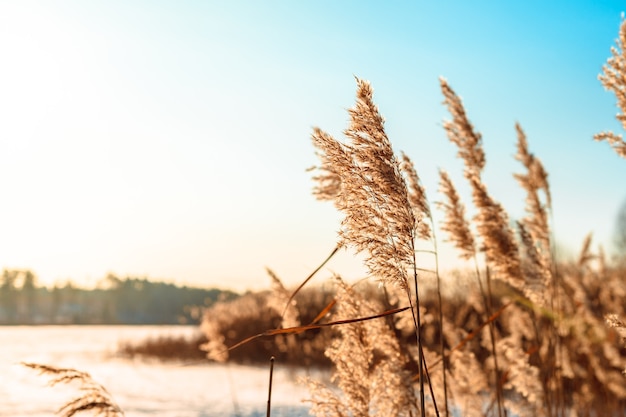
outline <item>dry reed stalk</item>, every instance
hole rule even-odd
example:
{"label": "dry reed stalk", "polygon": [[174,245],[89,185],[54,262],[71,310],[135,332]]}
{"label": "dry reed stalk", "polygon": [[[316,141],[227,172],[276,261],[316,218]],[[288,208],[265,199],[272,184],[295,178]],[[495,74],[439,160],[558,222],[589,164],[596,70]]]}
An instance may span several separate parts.
{"label": "dry reed stalk", "polygon": [[88,373],[69,368],[61,368],[48,365],[32,363],[22,363],[22,365],[35,370],[42,374],[50,375],[53,377],[48,384],[52,386],[62,383],[65,384],[78,383],[80,386],[81,395],[69,401],[56,412],[63,417],[71,417],[84,411],[91,411],[106,417],[113,417],[124,416],[124,412],[115,402],[111,394],[107,391],[105,387],[95,381]]}
{"label": "dry reed stalk", "polygon": [[[417,222],[417,237],[423,240],[432,242],[435,259],[435,269],[438,304],[438,320],[441,330],[439,333],[439,353],[441,357],[445,357],[445,351],[443,335],[444,329],[443,306],[441,292],[441,277],[439,273],[439,267],[437,243],[435,232],[434,222],[425,189],[422,184],[412,161],[406,154],[402,153],[400,167],[406,178],[409,194],[409,201],[413,209],[414,215]],[[448,401],[447,372],[448,365],[445,360],[442,369],[442,378],[444,406],[445,415],[449,416]],[[417,277],[415,274],[414,279],[414,285],[417,291],[418,286]]]}
{"label": "dry reed stalk", "polygon": [[[540,160],[529,151],[526,136],[520,125],[516,124],[516,129],[518,138],[516,159],[522,163],[526,170],[524,174],[514,174],[515,178],[526,193],[526,217],[517,222],[520,240],[520,247],[523,257],[522,274],[526,282],[523,288],[524,293],[532,302],[536,303],[541,307],[546,307],[546,301],[554,298],[555,287],[552,282],[552,267],[553,261],[550,234],[550,228],[548,222],[548,212],[551,208],[551,195],[548,180],[548,175]],[[545,203],[541,201],[540,192],[543,192]],[[545,293],[549,288],[550,294]]]}
{"label": "dry reed stalk", "polygon": [[407,187],[384,129],[384,121],[372,100],[372,90],[369,83],[357,79],[357,99],[355,107],[349,110],[351,121],[349,128],[344,132],[351,142],[343,144],[316,127],[311,138],[321,160],[322,169],[338,177],[333,183],[340,184],[339,191],[323,195],[330,197],[334,195],[335,204],[345,215],[339,232],[340,242],[366,254],[366,265],[373,276],[385,282],[408,288],[407,268],[412,266],[413,260],[416,222],[409,200]]}
{"label": "dry reed stalk", "polygon": [[[603,73],[598,77],[605,89],[613,92],[617,99],[617,105],[621,112],[616,115],[616,119],[620,122],[623,128],[626,129],[626,50],[624,49],[626,45],[626,22],[622,14],[622,21],[620,27],[619,36],[616,42],[616,46],[611,48],[611,56],[603,67]],[[598,141],[604,140],[608,142],[615,152],[620,156],[626,159],[626,143],[623,139],[621,134],[616,134],[610,131],[605,131],[594,135],[594,139]]]}
{"label": "dry reed stalk", "polygon": [[[532,314],[537,315],[541,310],[550,309],[550,314],[557,318],[561,316],[561,308],[558,295],[559,286],[558,277],[554,269],[556,264],[553,258],[553,251],[548,217],[551,212],[551,196],[547,172],[539,159],[529,151],[527,137],[518,122],[515,127],[517,134],[517,152],[515,157],[525,167],[525,172],[514,176],[526,194],[526,215],[522,220],[517,222],[519,234],[523,277],[525,281],[524,294],[534,304]],[[563,401],[561,365],[562,347],[560,338],[557,331],[559,324],[537,318],[532,322],[535,329],[535,341],[541,347],[532,359],[539,363],[540,381],[551,381],[552,387],[543,382],[543,399],[546,409],[555,410],[554,414],[559,414],[564,407]]]}
{"label": "dry reed stalk", "polygon": [[421,412],[425,414],[424,397],[424,377],[428,372],[422,353],[419,289],[416,285],[414,306],[409,283],[409,270],[417,285],[417,268],[415,254],[415,242],[419,225],[414,213],[420,208],[412,206],[411,198],[419,200],[418,191],[410,192],[384,129],[384,121],[372,99],[373,92],[368,82],[357,79],[357,97],[355,106],[349,110],[350,124],[344,133],[348,139],[348,143],[341,143],[316,127],[311,137],[321,162],[322,175],[317,177],[318,181],[317,194],[318,198],[334,197],[334,204],[344,215],[339,233],[340,245],[352,246],[359,252],[365,253],[365,263],[371,275],[385,283],[400,286],[406,293],[414,315],[414,323],[420,354],[419,364],[420,374]]}
{"label": "dry reed stalk", "polygon": [[[545,279],[544,283],[546,288],[551,284],[552,267],[553,263],[548,213],[551,209],[551,194],[548,179],[548,175],[541,162],[536,156],[529,152],[526,136],[520,125],[516,124],[518,138],[516,159],[520,161],[526,169],[526,174],[513,174],[526,193],[526,211],[527,215],[521,222],[528,233],[532,241],[536,251],[537,258],[533,260],[537,269],[541,270]],[[545,203],[541,201],[540,192],[544,195]]]}
{"label": "dry reed stalk", "polygon": [[275,358],[272,356],[270,359],[270,370],[269,377],[268,392],[268,396],[266,413],[266,417],[270,417],[271,413],[271,400],[272,392],[273,378],[273,374]]}
{"label": "dry reed stalk", "polygon": [[[496,278],[504,280],[515,288],[522,290],[523,286],[518,246],[515,241],[513,232],[509,226],[508,217],[503,207],[491,197],[482,181],[481,175],[486,163],[485,154],[482,145],[482,136],[474,128],[468,118],[461,99],[448,84],[444,78],[440,78],[440,84],[444,99],[444,103],[452,117],[450,121],[444,121],[443,125],[449,139],[458,149],[458,155],[465,163],[464,175],[470,184],[474,206],[478,209],[474,219],[476,229],[482,240],[480,250],[484,253],[487,266],[486,272],[487,294],[486,300],[488,315],[493,310],[492,301],[491,270],[495,272]],[[499,417],[505,415],[502,392],[500,382],[500,370],[498,364],[498,355],[493,323],[489,327],[494,366],[496,389],[496,399]]]}
{"label": "dry reed stalk", "polygon": [[484,151],[482,147],[482,137],[479,133],[474,131],[473,125],[468,120],[462,101],[449,85],[445,79],[441,78],[440,82],[442,91],[444,95],[444,103],[452,117],[451,121],[445,121],[443,125],[450,141],[458,146],[458,155],[465,163],[464,175],[470,184],[474,204],[478,211],[474,219],[477,231],[483,240],[480,250],[484,252],[489,266],[495,273],[497,278],[507,281],[516,288],[523,290],[523,281],[521,274],[518,248],[505,211],[489,194],[486,187],[481,178],[481,174],[486,162]]}
{"label": "dry reed stalk", "polygon": [[[448,238],[460,252],[461,259],[474,259],[475,275],[479,289],[486,308],[487,317],[491,316],[491,301],[484,289],[478,264],[476,243],[469,223],[465,216],[465,208],[453,183],[446,171],[440,169],[440,186],[439,190],[446,198],[447,202],[438,202],[437,204],[444,212],[444,217],[441,229],[448,233]],[[492,325],[490,325],[490,331],[492,335],[492,339],[494,338]],[[495,348],[495,339],[494,342],[494,350]]]}

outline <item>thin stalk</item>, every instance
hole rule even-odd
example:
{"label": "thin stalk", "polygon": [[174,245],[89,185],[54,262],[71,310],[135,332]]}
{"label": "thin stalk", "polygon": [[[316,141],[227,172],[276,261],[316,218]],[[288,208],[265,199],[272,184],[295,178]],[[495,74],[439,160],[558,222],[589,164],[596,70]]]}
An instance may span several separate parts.
{"label": "thin stalk", "polygon": [[414,309],[409,285],[406,285],[407,298],[408,298],[411,309],[417,341],[418,349],[418,364],[420,383],[420,412],[422,417],[426,417],[425,403],[424,380],[425,375],[428,379],[428,382],[436,416],[439,417],[439,414],[434,393],[428,372],[428,370],[424,356],[421,335],[421,319],[419,293],[419,289],[417,277],[417,263],[415,254],[415,250],[413,250],[413,277],[415,288],[415,294],[416,304]]}
{"label": "thin stalk", "polygon": [[417,314],[416,314],[410,290],[407,285],[407,294],[414,323],[415,331],[417,339],[418,351],[418,371],[419,375],[420,397],[420,412],[422,417],[426,417],[425,410],[424,379],[424,371],[423,366],[424,362],[423,357],[423,353],[421,339],[421,330],[420,332],[421,320],[419,310],[419,301],[417,301]]}
{"label": "thin stalk", "polygon": [[435,233],[435,225],[432,216],[430,218],[435,260],[435,267],[437,286],[438,303],[440,330],[439,340],[440,342],[440,353],[442,358],[444,399],[445,415],[449,417],[448,400],[448,395],[447,378],[446,374],[447,368],[445,357],[443,331],[444,322],[443,321],[443,310],[442,312],[443,305],[441,291],[441,278],[439,272],[439,265],[437,241]]}
{"label": "thin stalk", "polygon": [[275,359],[273,355],[270,359],[270,365],[269,384],[268,395],[267,406],[266,417],[270,417],[271,407],[271,395],[272,391],[273,371]]}
{"label": "thin stalk", "polygon": [[[551,283],[552,297],[550,297],[551,308],[553,312],[556,311],[556,320],[552,320],[554,336],[554,347],[555,367],[557,371],[556,396],[556,416],[566,416],[565,404],[561,373],[562,354],[561,347],[560,338],[558,330],[561,324],[562,310],[561,301],[559,291],[561,287],[560,278],[557,261],[557,250],[553,236],[550,240],[551,270],[552,276]],[[552,208],[550,205],[548,208],[550,219],[550,224],[554,225],[554,217]],[[553,304],[556,299],[556,306]],[[550,233],[552,236],[552,231],[550,228]]]}
{"label": "thin stalk", "polygon": [[[489,325],[490,336],[494,360],[494,365],[496,389],[496,396],[498,407],[498,416],[502,417],[507,415],[504,407],[502,395],[502,386],[500,382],[500,372],[498,363],[495,339],[495,333],[494,324],[492,321]],[[491,286],[490,268],[486,267],[486,278],[488,295],[487,302],[488,315],[490,315],[493,308],[492,304],[493,298]]]}
{"label": "thin stalk", "polygon": [[[489,322],[488,326],[491,342],[492,353],[494,357],[494,368],[496,388],[496,397],[498,405],[498,413],[499,417],[503,417],[503,409],[501,388],[499,383],[500,375],[497,357],[497,353],[495,341],[496,340],[495,333],[494,324],[493,322]],[[484,303],[487,317],[492,317],[492,295],[489,270],[487,267],[486,279],[488,287],[488,293],[486,293],[483,284],[482,285],[480,270],[478,266],[477,254],[474,252],[474,264],[477,281],[482,299]]]}

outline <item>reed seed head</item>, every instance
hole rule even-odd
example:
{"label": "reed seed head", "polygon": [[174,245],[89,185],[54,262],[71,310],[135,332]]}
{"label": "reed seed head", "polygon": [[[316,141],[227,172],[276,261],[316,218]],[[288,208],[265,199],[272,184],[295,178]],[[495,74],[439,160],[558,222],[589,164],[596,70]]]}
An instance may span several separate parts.
{"label": "reed seed head", "polygon": [[416,221],[409,197],[409,192],[398,163],[384,129],[384,120],[372,100],[372,89],[368,82],[357,79],[357,98],[355,106],[349,110],[351,123],[344,133],[348,139],[347,143],[340,142],[319,129],[314,129],[312,139],[321,160],[321,166],[326,172],[336,176],[326,182],[332,185],[327,187],[318,186],[318,196],[333,196],[335,205],[344,215],[339,233],[340,243],[354,247],[357,251],[366,253],[365,263],[372,275],[385,282],[398,284],[406,288],[408,284],[407,268],[413,264]]}

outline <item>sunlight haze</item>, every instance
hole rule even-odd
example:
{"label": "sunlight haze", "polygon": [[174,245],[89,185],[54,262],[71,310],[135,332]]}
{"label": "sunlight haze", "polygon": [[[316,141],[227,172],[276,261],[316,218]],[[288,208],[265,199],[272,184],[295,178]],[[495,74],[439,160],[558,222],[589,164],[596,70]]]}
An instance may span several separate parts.
{"label": "sunlight haze", "polygon": [[[268,287],[267,265],[290,286],[301,282],[335,247],[340,218],[331,203],[317,202],[311,194],[311,174],[305,170],[317,162],[309,134],[316,125],[338,138],[349,121],[346,110],[354,104],[355,76],[370,81],[394,149],[412,157],[432,204],[438,200],[438,168],[449,171],[469,205],[469,193],[462,179],[462,164],[441,126],[446,114],[437,78],[443,76],[463,99],[471,122],[482,135],[487,157],[485,183],[514,218],[523,216],[524,195],[511,175],[523,169],[515,159],[516,121],[526,130],[530,148],[547,168],[554,201],[554,235],[564,253],[576,253],[588,232],[609,254],[617,210],[626,197],[626,166],[606,144],[592,141],[593,134],[605,130],[622,131],[615,119],[615,98],[596,80],[617,36],[624,2],[519,2],[514,4],[398,2],[112,1],[0,1],[0,257],[0,268],[30,268],[46,286],[69,280],[90,287],[109,272],[191,285],[242,290]],[[335,272],[354,278],[362,275],[361,261],[344,252],[322,272],[319,281]],[[460,267],[453,250],[440,243],[442,269]],[[424,254],[424,266],[433,262]]]}

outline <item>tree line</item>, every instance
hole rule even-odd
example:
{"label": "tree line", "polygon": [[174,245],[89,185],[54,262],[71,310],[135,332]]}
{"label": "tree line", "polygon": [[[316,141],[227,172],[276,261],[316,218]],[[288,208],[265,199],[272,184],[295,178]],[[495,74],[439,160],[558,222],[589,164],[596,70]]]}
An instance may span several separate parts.
{"label": "tree line", "polygon": [[183,286],[162,282],[151,281],[146,278],[127,277],[123,279],[111,274],[100,280],[95,289],[85,289],[77,286],[70,281],[62,285],[58,284],[51,288],[39,286],[36,275],[31,270],[16,270],[4,269],[0,278],[0,325],[31,324],[195,324],[200,322],[203,308],[208,307],[218,300],[228,300],[238,296],[234,292],[217,289],[206,289]]}

